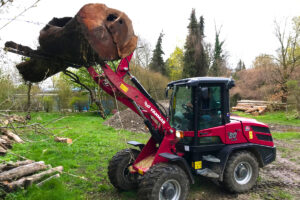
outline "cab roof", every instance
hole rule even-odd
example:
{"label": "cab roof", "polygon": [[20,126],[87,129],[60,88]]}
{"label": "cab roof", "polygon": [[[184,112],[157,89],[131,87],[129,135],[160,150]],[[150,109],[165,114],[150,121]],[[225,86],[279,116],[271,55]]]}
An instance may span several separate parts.
{"label": "cab roof", "polygon": [[230,78],[218,77],[194,77],[192,78],[188,78],[175,81],[170,82],[167,86],[169,87],[173,87],[175,85],[184,85],[195,86],[201,84],[225,84],[227,87],[229,89],[235,86],[235,84],[234,80]]}

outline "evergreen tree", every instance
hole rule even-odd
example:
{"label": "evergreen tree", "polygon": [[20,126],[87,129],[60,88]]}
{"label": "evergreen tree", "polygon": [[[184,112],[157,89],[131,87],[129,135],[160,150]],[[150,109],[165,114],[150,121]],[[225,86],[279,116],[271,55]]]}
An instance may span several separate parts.
{"label": "evergreen tree", "polygon": [[205,76],[207,73],[208,67],[207,56],[203,46],[204,46],[203,42],[204,34],[204,20],[203,16],[200,17],[200,21],[198,24],[196,17],[195,9],[193,9],[191,15],[190,19],[190,23],[188,27],[189,33],[187,37],[185,45],[185,49],[183,61],[184,61],[184,65],[182,73],[182,78],[186,77]]}
{"label": "evergreen tree", "polygon": [[236,69],[235,67],[235,72],[238,72],[246,69],[245,64],[241,59],[240,59],[238,63]]}
{"label": "evergreen tree", "polygon": [[216,31],[215,43],[213,57],[213,63],[209,70],[209,75],[212,76],[221,76],[222,74],[223,69],[221,68],[226,68],[225,63],[224,54],[223,56],[223,51],[222,47],[224,43],[224,41],[220,41],[219,37],[220,33],[220,31]]}
{"label": "evergreen tree", "polygon": [[167,74],[167,72],[165,64],[162,56],[164,53],[162,49],[162,39],[164,35],[162,32],[161,32],[157,41],[155,49],[153,51],[153,55],[151,61],[149,65],[150,70],[157,72],[160,72],[161,74],[166,76]]}

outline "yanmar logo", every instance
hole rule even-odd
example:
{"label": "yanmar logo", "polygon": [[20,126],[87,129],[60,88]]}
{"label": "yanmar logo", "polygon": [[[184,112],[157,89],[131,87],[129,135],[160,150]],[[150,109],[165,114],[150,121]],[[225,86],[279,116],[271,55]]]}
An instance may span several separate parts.
{"label": "yanmar logo", "polygon": [[156,116],[161,123],[164,124],[165,124],[165,120],[154,110],[156,109],[153,109],[145,100],[144,104],[149,110],[150,108],[150,110],[154,116]]}

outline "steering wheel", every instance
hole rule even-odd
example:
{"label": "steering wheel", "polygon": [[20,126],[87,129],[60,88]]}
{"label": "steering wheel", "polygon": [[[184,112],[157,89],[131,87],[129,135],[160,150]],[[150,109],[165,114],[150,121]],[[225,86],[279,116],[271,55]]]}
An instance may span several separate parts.
{"label": "steering wheel", "polygon": [[186,104],[182,104],[182,108],[187,112],[191,112],[192,111],[192,107],[191,107]]}

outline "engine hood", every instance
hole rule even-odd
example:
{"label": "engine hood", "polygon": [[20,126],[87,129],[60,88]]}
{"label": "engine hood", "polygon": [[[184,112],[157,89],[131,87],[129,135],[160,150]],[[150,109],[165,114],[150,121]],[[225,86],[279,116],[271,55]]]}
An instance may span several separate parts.
{"label": "engine hood", "polygon": [[243,123],[243,124],[247,123],[248,124],[255,124],[265,126],[269,127],[268,126],[268,125],[264,123],[260,122],[255,119],[253,119],[237,116],[230,116],[230,122],[239,121]]}

